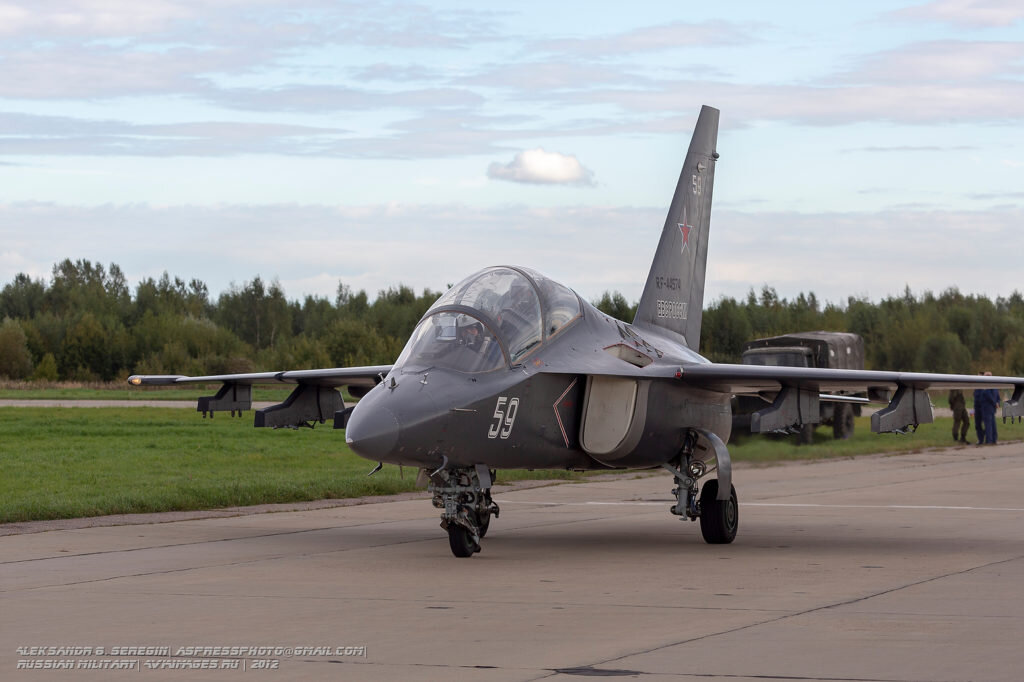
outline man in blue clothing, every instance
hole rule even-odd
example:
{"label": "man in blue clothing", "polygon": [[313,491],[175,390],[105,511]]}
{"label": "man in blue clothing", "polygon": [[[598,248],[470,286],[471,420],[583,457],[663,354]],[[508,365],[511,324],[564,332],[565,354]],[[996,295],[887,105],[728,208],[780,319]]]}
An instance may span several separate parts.
{"label": "man in blue clothing", "polygon": [[988,401],[986,389],[975,389],[973,393],[975,426],[977,438],[977,445],[980,446],[985,443],[986,412],[986,408]]}
{"label": "man in blue clothing", "polygon": [[[998,390],[993,388],[985,390],[986,411],[985,414],[986,421],[985,426],[985,442],[991,444],[997,444],[996,411],[1001,402],[1001,397]],[[984,376],[992,376],[991,372],[987,371]]]}

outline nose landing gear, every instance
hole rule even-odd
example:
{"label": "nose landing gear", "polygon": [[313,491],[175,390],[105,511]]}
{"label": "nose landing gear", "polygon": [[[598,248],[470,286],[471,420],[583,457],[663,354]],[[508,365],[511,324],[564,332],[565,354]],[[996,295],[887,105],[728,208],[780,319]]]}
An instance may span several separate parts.
{"label": "nose landing gear", "polygon": [[500,513],[498,506],[492,499],[490,491],[494,474],[483,465],[476,465],[473,469],[467,468],[447,470],[443,468],[431,473],[428,489],[433,495],[432,504],[442,510],[441,527],[448,531],[450,547],[455,557],[466,558],[480,551],[480,541],[486,534],[489,527],[491,516],[498,517]]}

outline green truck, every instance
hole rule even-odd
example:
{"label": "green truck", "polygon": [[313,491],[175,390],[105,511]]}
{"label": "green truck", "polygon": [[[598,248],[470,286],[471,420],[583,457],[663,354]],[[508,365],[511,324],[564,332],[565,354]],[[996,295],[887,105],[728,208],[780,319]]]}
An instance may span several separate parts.
{"label": "green truck", "polygon": [[[858,334],[845,332],[811,331],[783,335],[753,340],[745,344],[741,362],[746,365],[807,367],[863,370],[865,356],[864,341]],[[812,443],[815,428],[820,425],[831,426],[835,439],[845,439],[853,436],[855,416],[860,416],[861,406],[857,404],[821,400],[820,404],[821,420],[819,424],[803,424],[798,434],[799,443]],[[734,422],[734,432],[749,432],[751,413],[766,406],[765,399],[754,396],[739,396],[733,406]]]}

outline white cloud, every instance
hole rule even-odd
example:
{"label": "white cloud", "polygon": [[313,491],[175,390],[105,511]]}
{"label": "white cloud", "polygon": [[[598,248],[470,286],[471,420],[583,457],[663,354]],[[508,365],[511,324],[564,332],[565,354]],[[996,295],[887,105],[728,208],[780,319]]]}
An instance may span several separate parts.
{"label": "white cloud", "polygon": [[603,56],[676,49],[698,46],[702,47],[732,45],[749,42],[753,39],[747,29],[729,21],[716,20],[697,23],[679,21],[633,29],[615,34],[584,38],[560,39],[541,41],[534,48],[541,51],[564,52],[579,56]]}
{"label": "white cloud", "polygon": [[[397,49],[458,50],[499,39],[491,11],[448,11],[415,4],[360,5],[329,0],[218,0],[212,3],[205,0],[51,0],[0,0],[0,64],[0,97],[39,99],[108,98],[145,94],[186,95],[218,103],[257,97],[245,89],[229,89],[239,83],[257,82],[276,107],[256,98],[255,109],[346,109],[349,98],[379,106],[452,106],[450,91],[415,90],[416,101],[402,100],[403,94],[384,99],[344,85],[347,76],[360,71],[324,62],[323,53],[341,47],[388,48],[388,54],[408,56]],[[429,70],[408,73],[425,77]]]}
{"label": "white cloud", "polygon": [[[652,51],[697,45],[715,45],[715,54],[758,44],[753,23],[672,21],[594,36],[523,43],[494,12],[449,12],[420,5],[346,6],[325,0],[302,0],[299,10],[288,11],[285,0],[155,0],[134,13],[132,0],[53,1],[36,13],[30,0],[0,0],[0,24],[12,37],[0,52],[0,98],[37,101],[49,113],[57,103],[98,102],[133,95],[158,107],[181,102],[211,110],[275,116],[282,121],[304,116],[381,113],[375,132],[288,145],[296,154],[369,158],[433,158],[486,154],[553,137],[675,133],[689,125],[678,116],[682,103],[711,102],[725,111],[730,127],[765,119],[826,126],[882,120],[907,124],[1002,122],[1024,119],[1023,46],[1018,42],[927,41],[856,57],[853,68],[795,84],[783,77],[753,83],[709,69],[690,79],[678,76],[697,62],[670,58],[654,69]],[[9,145],[7,153],[144,154],[153,156],[196,153],[163,139],[73,139],[67,143],[45,135]],[[911,9],[924,12],[1014,13],[1014,4],[938,2]],[[466,46],[516,45],[516,40],[526,48],[512,59],[505,48],[470,53]],[[399,49],[361,51],[378,46],[419,47],[428,55],[421,64]],[[237,153],[239,142],[206,143],[205,154]],[[494,178],[551,183],[498,166]],[[348,49],[341,64],[329,61],[338,44]],[[505,124],[494,112],[510,112],[522,120]],[[548,50],[549,59],[538,59],[538,50]],[[695,56],[709,62],[707,49]],[[590,183],[587,175],[573,182]]]}
{"label": "white cloud", "polygon": [[840,79],[847,81],[873,83],[904,83],[908,84],[963,81],[972,83],[999,76],[1018,74],[1024,71],[1024,43],[1014,42],[945,40],[916,43],[893,50],[876,53],[865,59],[862,66],[847,74],[839,75]]}
{"label": "white cloud", "polygon": [[545,151],[542,147],[517,153],[512,161],[506,164],[493,163],[488,167],[487,176],[493,179],[534,184],[558,184],[593,185],[593,173],[584,167],[575,156]]}
{"label": "white cloud", "polygon": [[307,113],[345,111],[376,110],[392,108],[410,108],[416,110],[428,110],[432,108],[444,108],[467,107],[482,104],[484,100],[482,96],[468,90],[459,88],[441,88],[407,89],[388,92],[332,85],[290,85],[273,88],[226,88],[206,93],[209,99],[229,107],[257,111],[286,111]]}
{"label": "white cloud", "polygon": [[346,132],[342,129],[297,125],[227,121],[200,121],[174,124],[144,125],[112,120],[97,120],[0,112],[0,127],[9,137],[4,140],[3,152],[10,155],[170,156],[226,156],[263,153],[302,155],[318,154]]}
{"label": "white cloud", "polygon": [[892,12],[891,16],[911,20],[925,20],[951,24],[955,26],[994,27],[1010,26],[1024,18],[1024,6],[1017,0],[937,0],[925,4],[906,8]]}
{"label": "white cloud", "polygon": [[636,86],[648,84],[649,79],[637,70],[631,70],[621,65],[610,65],[583,63],[576,57],[560,61],[552,59],[528,62],[485,65],[474,72],[458,79],[457,83],[491,88],[504,88],[527,92],[539,90],[567,90],[574,91],[599,86]]}
{"label": "white cloud", "polygon": [[87,35],[92,37],[145,33],[164,28],[170,23],[191,17],[195,13],[190,3],[171,0],[147,0],[141,3],[134,0],[78,0],[74,2],[39,2],[19,0],[0,1],[0,35],[14,35],[30,30],[39,35]]}
{"label": "white cloud", "polygon": [[0,0],[0,36],[77,40],[114,39],[129,41],[160,40],[167,44],[181,42],[215,45],[267,44],[273,47],[300,44],[307,40],[404,48],[419,47],[461,48],[478,42],[495,40],[494,12],[469,10],[449,11],[411,3],[357,3],[337,0],[144,0]]}
{"label": "white cloud", "polygon": [[560,105],[577,104],[583,101],[616,106],[637,116],[633,131],[648,130],[648,124],[660,125],[660,121],[650,119],[652,113],[679,112],[680,102],[705,102],[727,112],[730,125],[737,126],[760,120],[775,120],[803,124],[828,126],[881,121],[912,125],[916,124],[998,122],[1024,119],[1024,82],[1008,80],[947,83],[888,83],[839,86],[832,84],[790,85],[785,84],[753,85],[700,81],[664,81],[655,89],[625,91],[605,88],[560,97],[556,94],[545,93],[546,104],[555,101]]}
{"label": "white cloud", "polygon": [[205,50],[183,47],[161,52],[93,45],[88,47],[70,46],[28,47],[18,51],[9,50],[2,53],[4,67],[0,72],[0,97],[45,100],[69,100],[79,98],[105,98],[136,95],[199,94],[208,89],[208,81],[199,75],[213,71],[250,67],[249,58],[239,52],[226,49]]}
{"label": "white cloud", "polygon": [[[246,116],[233,111],[223,113],[224,118],[217,121],[186,121],[164,124],[143,124],[130,121],[18,113],[0,111],[0,130],[5,135],[0,152],[6,155],[162,157],[181,156],[233,156],[243,154],[273,154],[290,156],[374,159],[447,158],[500,152],[509,148],[508,140],[521,139],[524,122],[536,123],[526,116],[483,116],[460,109],[450,109],[392,122],[376,135],[361,136],[355,131],[334,127],[293,124],[286,116],[280,123],[231,120],[233,116]],[[530,132],[533,137],[557,136],[562,130]],[[382,101],[393,101],[403,93],[381,93]],[[353,108],[373,109],[373,104],[353,102]],[[588,129],[581,123],[570,132],[578,134]]]}

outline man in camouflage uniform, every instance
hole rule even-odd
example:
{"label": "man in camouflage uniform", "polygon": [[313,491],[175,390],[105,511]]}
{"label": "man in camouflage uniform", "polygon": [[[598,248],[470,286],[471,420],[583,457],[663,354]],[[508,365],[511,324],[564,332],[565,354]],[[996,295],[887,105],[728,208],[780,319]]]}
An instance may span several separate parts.
{"label": "man in camouflage uniform", "polygon": [[967,410],[963,393],[959,390],[950,390],[948,398],[950,407],[953,413],[953,428],[952,432],[954,441],[966,444],[966,437],[970,424],[970,418]]}

